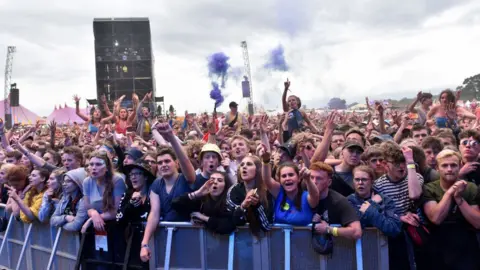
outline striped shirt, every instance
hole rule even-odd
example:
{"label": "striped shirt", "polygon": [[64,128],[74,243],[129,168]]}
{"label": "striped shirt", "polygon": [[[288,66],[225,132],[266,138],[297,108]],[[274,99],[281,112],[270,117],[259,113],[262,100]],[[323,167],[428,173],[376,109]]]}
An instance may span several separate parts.
{"label": "striped shirt", "polygon": [[[407,212],[413,208],[414,204],[414,200],[410,199],[409,195],[408,186],[408,176],[398,182],[392,182],[386,174],[375,181],[373,188],[376,192],[380,193],[392,199],[395,203],[396,211],[399,216],[403,216]],[[422,176],[417,173],[418,180],[423,187],[424,180]]]}

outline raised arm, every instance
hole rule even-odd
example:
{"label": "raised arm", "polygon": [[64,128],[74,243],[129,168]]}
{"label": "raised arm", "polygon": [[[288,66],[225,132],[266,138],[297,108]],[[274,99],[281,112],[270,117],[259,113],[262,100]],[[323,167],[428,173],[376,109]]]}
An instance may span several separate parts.
{"label": "raised arm", "polygon": [[311,159],[311,163],[314,163],[316,161],[321,161],[323,162],[327,157],[332,138],[333,133],[335,125],[334,124],[334,120],[336,116],[336,112],[334,111],[329,114],[326,120],[325,125],[325,130],[324,134],[323,139],[317,147]]}
{"label": "raised arm", "polygon": [[316,208],[318,205],[320,198],[319,190],[318,189],[316,185],[312,180],[310,177],[310,170],[305,167],[303,167],[300,172],[300,173],[299,177],[302,178],[306,185],[308,193],[307,200],[311,208]]}
{"label": "raised arm", "polygon": [[421,197],[422,191],[423,179],[420,179],[416,171],[415,164],[413,157],[413,152],[411,148],[404,146],[402,149],[403,154],[407,163],[407,170],[408,174],[407,176],[408,186],[409,198],[415,200]]}
{"label": "raised arm", "polygon": [[284,91],[282,97],[282,107],[284,112],[288,112],[289,110],[289,108],[287,100],[287,93],[289,89],[290,83],[290,82],[287,77],[287,81],[285,82],[284,83]]}
{"label": "raised arm", "polygon": [[155,126],[158,131],[164,138],[170,142],[179,162],[181,170],[185,177],[187,181],[192,185],[195,181],[196,177],[195,170],[188,157],[185,151],[173,133],[173,131],[168,123],[160,123]]}
{"label": "raised arm", "polygon": [[413,113],[417,113],[417,110],[415,108],[416,104],[419,102],[422,95],[422,91],[419,91],[417,94],[417,96],[415,100],[409,105],[408,110],[409,112]]}
{"label": "raised arm", "polygon": [[76,94],[74,97],[74,99],[76,107],[76,114],[83,120],[87,122],[90,121],[90,117],[87,116],[80,111],[79,103],[80,101],[80,96],[79,98]]}
{"label": "raised arm", "polygon": [[270,161],[271,161],[271,155],[269,147],[265,145],[261,145],[257,155],[261,156],[262,160],[262,169],[261,171],[263,180],[268,190],[272,195],[275,198],[277,198],[279,193],[281,189],[281,184],[273,179],[272,178],[271,176],[272,172]]}

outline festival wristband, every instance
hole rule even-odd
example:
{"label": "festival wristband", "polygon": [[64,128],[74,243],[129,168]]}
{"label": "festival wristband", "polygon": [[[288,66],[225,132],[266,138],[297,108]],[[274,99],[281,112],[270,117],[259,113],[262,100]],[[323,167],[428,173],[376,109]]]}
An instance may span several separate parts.
{"label": "festival wristband", "polygon": [[416,168],[415,164],[408,164],[407,167],[409,169],[416,169]]}
{"label": "festival wristband", "polygon": [[332,234],[334,237],[338,237],[338,228],[336,227],[335,226],[332,230]]}

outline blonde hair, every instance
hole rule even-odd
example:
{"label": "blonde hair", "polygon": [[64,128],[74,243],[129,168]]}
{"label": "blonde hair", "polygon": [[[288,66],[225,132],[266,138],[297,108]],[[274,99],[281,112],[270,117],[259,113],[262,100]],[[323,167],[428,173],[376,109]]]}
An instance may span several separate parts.
{"label": "blonde hair", "polygon": [[461,161],[462,160],[461,155],[457,152],[453,150],[448,149],[444,149],[446,150],[443,150],[438,154],[436,158],[437,164],[440,164],[442,160],[443,160],[450,157],[457,157],[459,165]]}

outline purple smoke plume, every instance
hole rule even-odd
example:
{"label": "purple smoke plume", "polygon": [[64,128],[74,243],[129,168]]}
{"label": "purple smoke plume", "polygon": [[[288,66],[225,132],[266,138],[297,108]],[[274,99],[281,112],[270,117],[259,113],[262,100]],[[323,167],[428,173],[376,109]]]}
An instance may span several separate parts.
{"label": "purple smoke plume", "polygon": [[270,52],[268,61],[264,66],[264,68],[271,70],[278,71],[286,71],[290,70],[286,62],[284,54],[284,49],[282,45],[279,45],[279,46],[275,48]]}
{"label": "purple smoke plume", "polygon": [[218,83],[214,82],[212,82],[212,86],[213,88],[210,92],[210,98],[214,100],[215,100],[215,109],[219,107],[224,101],[224,96],[223,96],[220,88],[219,87]]}
{"label": "purple smoke plume", "polygon": [[224,54],[223,52],[213,53],[210,57],[209,55],[208,61],[209,75],[210,77],[215,76],[220,79],[221,79],[221,86],[223,89],[228,78],[228,70],[230,66],[228,63],[229,57]]}

